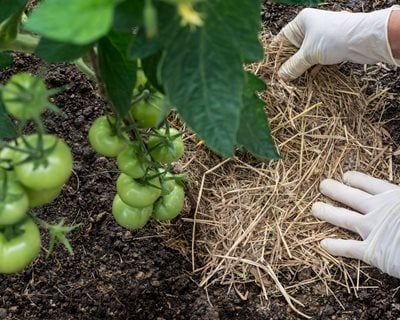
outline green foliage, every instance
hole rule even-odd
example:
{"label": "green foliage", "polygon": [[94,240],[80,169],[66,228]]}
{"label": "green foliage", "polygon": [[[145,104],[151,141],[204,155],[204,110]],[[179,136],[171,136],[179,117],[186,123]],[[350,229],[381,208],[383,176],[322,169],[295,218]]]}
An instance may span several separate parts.
{"label": "green foliage", "polygon": [[2,22],[11,16],[18,12],[23,8],[24,8],[28,0],[0,0],[0,9],[1,7],[0,14],[0,22]]}
{"label": "green foliage", "polygon": [[15,137],[16,133],[15,127],[13,123],[8,116],[3,103],[1,99],[0,100],[0,141],[6,138],[10,138]]}
{"label": "green foliage", "polygon": [[41,38],[39,43],[34,53],[39,57],[49,62],[54,63],[68,61],[72,61],[77,59],[84,55],[92,46],[92,44],[82,45],[78,45],[51,40],[45,38]]}
{"label": "green foliage", "polygon": [[103,82],[108,97],[118,113],[122,118],[129,112],[132,95],[132,91],[136,80],[137,61],[128,56],[128,49],[134,36],[130,33],[119,33],[111,32],[108,36],[101,39],[98,46],[98,64],[101,78]]}
{"label": "green foliage", "polygon": [[61,42],[65,42],[80,45],[85,45],[94,41],[107,34],[111,27],[113,19],[115,0],[70,0],[66,1],[60,0],[47,0],[40,3],[37,8],[33,11],[24,27],[29,31],[37,33],[49,39]]}
{"label": "green foliage", "polygon": [[[75,61],[90,51],[93,58],[97,54],[96,65],[90,69],[80,64],[80,68],[88,73],[97,72],[97,76],[114,111],[121,117],[126,116],[130,107],[133,89],[135,85],[137,65],[139,60],[150,84],[164,94],[169,104],[165,106],[166,113],[171,105],[177,110],[184,121],[212,150],[221,155],[231,157],[238,147],[243,147],[255,155],[264,158],[278,158],[270,132],[263,101],[257,97],[256,90],[264,90],[254,76],[247,75],[243,66],[248,63],[259,61],[263,56],[263,49],[258,39],[261,26],[260,15],[261,1],[221,0],[198,1],[192,0],[85,0],[47,0],[41,2],[33,11],[24,25],[25,29],[38,35],[41,39],[34,49],[35,54],[50,62]],[[6,12],[11,13],[12,1],[2,1],[8,4]]]}
{"label": "green foliage", "polygon": [[12,55],[6,52],[0,52],[0,69],[4,68],[8,66],[13,62],[13,58]]}
{"label": "green foliage", "polygon": [[257,95],[254,91],[265,90],[267,88],[264,82],[259,79],[251,73],[247,73],[245,88],[243,92],[243,106],[241,112],[241,121],[237,136],[237,141],[253,154],[260,157],[267,157],[271,159],[278,159],[280,158],[274,146],[274,144],[269,127],[264,108],[266,104]]}

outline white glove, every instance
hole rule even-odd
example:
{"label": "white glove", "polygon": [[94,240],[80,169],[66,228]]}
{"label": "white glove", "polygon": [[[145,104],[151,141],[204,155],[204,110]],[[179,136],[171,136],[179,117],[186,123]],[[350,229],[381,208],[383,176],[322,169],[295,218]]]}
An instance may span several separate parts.
{"label": "white glove", "polygon": [[392,10],[400,9],[399,5],[369,13],[334,12],[308,8],[301,11],[296,18],[283,28],[281,32],[292,44],[300,49],[287,61],[283,64],[278,73],[283,80],[292,80],[298,77],[313,65],[319,64],[328,65],[340,63],[346,61],[362,64],[371,64],[382,62],[394,65],[400,65],[400,60],[393,57],[388,38],[388,21]]}
{"label": "white glove", "polygon": [[400,187],[385,181],[377,179],[356,171],[349,171],[344,174],[343,180],[346,184],[330,179],[323,180],[320,185],[320,191],[326,196],[357,211],[336,207],[320,202],[313,203],[312,211],[313,215],[318,218],[357,233],[362,237],[363,241],[336,239],[323,239],[320,245],[332,255],[358,259],[376,267],[389,275],[400,278]]}

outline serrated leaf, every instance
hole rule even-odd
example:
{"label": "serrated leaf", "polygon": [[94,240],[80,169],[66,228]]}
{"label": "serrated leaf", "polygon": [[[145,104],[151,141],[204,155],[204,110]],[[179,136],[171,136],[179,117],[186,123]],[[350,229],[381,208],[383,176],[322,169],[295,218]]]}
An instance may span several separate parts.
{"label": "serrated leaf", "polygon": [[244,147],[254,155],[266,159],[279,159],[280,157],[276,149],[270,130],[265,110],[265,103],[257,96],[256,91],[266,89],[265,83],[252,74],[248,72],[246,77],[247,81],[243,91],[243,104],[241,114],[240,126],[237,135],[237,141],[239,145]]}
{"label": "serrated leaf", "polygon": [[115,9],[114,16],[114,26],[115,30],[120,31],[132,31],[133,27],[138,26],[142,24],[142,14],[144,6],[144,0],[125,0],[117,5]]}
{"label": "serrated leaf", "polygon": [[177,108],[183,119],[206,143],[214,151],[224,156],[232,156],[239,127],[242,103],[242,91],[245,79],[243,68],[243,63],[263,58],[263,51],[258,39],[258,35],[260,28],[259,19],[261,6],[260,1],[221,0],[199,2],[197,9],[204,18],[204,26],[194,29],[180,27],[178,33],[169,43],[165,44],[164,56],[161,68],[161,76],[166,92],[172,103]]}
{"label": "serrated leaf", "polygon": [[131,59],[128,54],[128,48],[130,47],[133,37],[132,33],[120,33],[112,32],[107,36],[101,39],[100,40],[98,46],[98,64],[100,75],[106,91],[107,96],[115,108],[120,117],[124,117],[129,110],[132,97],[133,89],[136,79],[137,62],[135,59]]}
{"label": "serrated leaf", "polygon": [[36,48],[34,53],[39,57],[51,63],[57,63],[67,61],[72,61],[77,59],[81,57],[91,48],[92,44],[82,45],[77,45],[69,43],[60,42],[44,38],[41,38],[37,47]]}
{"label": "serrated leaf", "polygon": [[62,0],[47,0],[40,3],[36,9],[32,12],[24,26],[27,30],[38,34],[52,40],[80,45],[85,45],[93,42],[107,34],[112,25],[114,12],[115,0],[70,0],[66,1]]}
{"label": "serrated leaf", "polygon": [[1,7],[0,14],[0,22],[2,22],[7,19],[7,18],[20,11],[26,5],[27,1],[28,0],[0,0],[0,9]]}
{"label": "serrated leaf", "polygon": [[13,123],[10,119],[4,107],[2,100],[0,98],[0,140],[2,140],[8,138],[12,138],[16,136],[16,132],[15,127]]}
{"label": "serrated leaf", "polygon": [[12,64],[13,60],[13,58],[11,54],[6,52],[0,52],[0,69],[5,68]]}

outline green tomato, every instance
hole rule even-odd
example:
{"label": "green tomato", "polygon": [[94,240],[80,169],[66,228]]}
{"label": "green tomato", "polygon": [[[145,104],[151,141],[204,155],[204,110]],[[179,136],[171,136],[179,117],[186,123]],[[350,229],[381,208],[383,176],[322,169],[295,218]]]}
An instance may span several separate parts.
{"label": "green tomato", "polygon": [[[13,164],[14,160],[15,151],[12,149],[7,147],[3,147],[0,151],[0,168],[7,169],[11,169]],[[8,144],[15,147],[15,142],[13,141]]]}
{"label": "green tomato", "polygon": [[161,168],[158,170],[161,174],[160,178],[161,188],[161,196],[168,194],[174,189],[176,183],[174,179],[172,179],[173,176],[174,175],[169,172],[165,172],[166,170]]}
{"label": "green tomato", "polygon": [[[36,190],[51,189],[59,187],[67,181],[72,173],[73,163],[72,155],[70,149],[64,141],[53,135],[43,135],[43,145],[46,151],[38,158],[33,158],[28,160],[28,156],[26,153],[16,152],[14,157],[15,171],[17,177],[22,184],[27,187]],[[26,137],[27,142],[33,146],[37,146],[38,137],[37,133]]]}
{"label": "green tomato", "polygon": [[132,105],[130,112],[132,116],[136,121],[137,125],[141,128],[151,128],[155,127],[159,124],[163,106],[164,98],[159,96],[151,96],[145,99],[139,101]]}
{"label": "green tomato", "polygon": [[0,197],[2,197],[2,200],[0,200],[0,225],[10,225],[15,223],[21,220],[25,216],[28,209],[29,204],[28,197],[26,193],[21,184],[16,181],[12,179],[8,179],[4,191],[3,186],[4,179],[3,181],[0,177]]}
{"label": "green tomato", "polygon": [[153,217],[159,220],[169,220],[173,219],[178,216],[178,214],[182,211],[184,204],[184,191],[183,187],[175,183],[174,189],[168,194],[163,196],[156,202],[154,206]]}
{"label": "green tomato", "polygon": [[7,274],[15,273],[21,271],[27,266],[38,256],[41,244],[40,234],[37,225],[28,217],[16,226],[18,229],[18,234],[8,240],[4,233],[0,231],[0,273]]}
{"label": "green tomato", "polygon": [[150,154],[155,161],[162,163],[169,163],[177,161],[184,153],[184,147],[183,140],[181,135],[174,137],[175,135],[179,134],[179,131],[173,128],[169,128],[169,134],[168,136],[165,129],[161,129],[156,131],[160,136],[154,135],[150,136],[147,144]]}
{"label": "green tomato", "polygon": [[113,127],[116,121],[115,117],[107,116],[101,116],[96,119],[91,126],[89,130],[89,141],[94,150],[98,153],[104,156],[109,157],[116,157],[127,145],[127,144],[124,138],[117,135]]}
{"label": "green tomato", "polygon": [[140,159],[140,149],[139,144],[135,143],[130,145],[119,153],[117,157],[117,165],[120,171],[125,174],[135,179],[140,178],[144,176],[148,167],[149,159]]}
{"label": "green tomato", "polygon": [[26,187],[24,187],[26,193],[28,197],[29,203],[29,207],[33,208],[47,204],[53,201],[61,192],[63,188],[63,185],[54,188],[38,190],[33,189]]}
{"label": "green tomato", "polygon": [[123,173],[121,173],[117,180],[117,193],[121,198],[123,202],[132,207],[139,208],[147,207],[153,204],[157,200],[161,193],[161,187],[160,182],[158,177],[151,179],[146,183],[142,183],[134,179]]}
{"label": "green tomato", "polygon": [[138,208],[132,207],[123,202],[118,194],[117,194],[114,199],[112,207],[112,212],[115,219],[119,225],[125,228],[130,229],[139,229],[143,227],[149,220],[151,216],[153,208],[153,205],[147,206],[148,207]]}
{"label": "green tomato", "polygon": [[3,102],[7,111],[14,116],[22,120],[25,120],[37,117],[43,112],[48,104],[48,94],[45,82],[41,79],[27,72],[24,72],[13,75],[4,87],[2,91]]}

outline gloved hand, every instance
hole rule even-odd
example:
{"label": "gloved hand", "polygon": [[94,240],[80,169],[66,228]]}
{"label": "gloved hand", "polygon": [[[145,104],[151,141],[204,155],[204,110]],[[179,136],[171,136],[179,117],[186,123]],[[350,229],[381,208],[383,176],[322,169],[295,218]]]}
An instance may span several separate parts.
{"label": "gloved hand", "polygon": [[328,197],[353,209],[340,208],[321,202],[314,203],[312,210],[313,215],[318,218],[357,233],[362,237],[363,241],[336,239],[327,238],[321,241],[321,246],[332,255],[341,256],[358,259],[378,268],[389,275],[400,278],[400,187],[385,181],[354,171],[348,171],[343,175],[343,180],[346,184],[330,179],[323,180],[320,185],[320,191]]}
{"label": "gloved hand", "polygon": [[393,7],[369,13],[334,12],[308,8],[301,11],[296,18],[283,28],[279,35],[284,35],[292,44],[300,49],[287,61],[281,67],[278,74],[283,80],[292,80],[298,77],[313,65],[320,64],[327,65],[340,63],[346,61],[362,64],[371,64],[381,62],[386,62],[393,65],[400,65],[400,60],[394,58],[389,44],[388,27],[389,16],[393,10],[399,10],[400,6]]}

